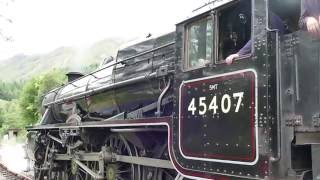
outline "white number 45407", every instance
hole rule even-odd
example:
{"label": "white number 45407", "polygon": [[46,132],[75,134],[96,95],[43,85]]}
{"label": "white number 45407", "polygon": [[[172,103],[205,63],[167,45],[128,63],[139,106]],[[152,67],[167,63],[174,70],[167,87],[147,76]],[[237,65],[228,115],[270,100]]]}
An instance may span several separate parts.
{"label": "white number 45407", "polygon": [[242,102],[243,98],[243,92],[239,92],[237,93],[233,93],[232,97],[234,98],[232,99],[231,96],[228,94],[224,94],[221,99],[221,101],[218,105],[217,100],[217,98],[215,95],[211,100],[209,106],[207,106],[206,97],[199,97],[198,104],[198,108],[196,105],[196,100],[194,97],[190,102],[188,107],[188,111],[191,111],[192,115],[195,115],[196,111],[198,110],[199,115],[203,115],[207,113],[208,109],[209,111],[213,111],[213,114],[216,114],[218,109],[219,109],[219,106],[217,106],[220,104],[221,111],[224,113],[229,113],[231,109],[232,103],[233,99],[238,99],[237,100],[237,103],[234,112],[239,112],[240,106]]}

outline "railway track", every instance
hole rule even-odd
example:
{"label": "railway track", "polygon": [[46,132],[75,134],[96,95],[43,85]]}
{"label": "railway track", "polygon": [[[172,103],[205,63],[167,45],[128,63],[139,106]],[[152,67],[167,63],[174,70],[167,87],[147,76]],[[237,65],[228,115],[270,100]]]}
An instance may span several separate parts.
{"label": "railway track", "polygon": [[0,163],[0,180],[31,180],[32,178],[22,175],[16,173],[9,170],[7,167]]}

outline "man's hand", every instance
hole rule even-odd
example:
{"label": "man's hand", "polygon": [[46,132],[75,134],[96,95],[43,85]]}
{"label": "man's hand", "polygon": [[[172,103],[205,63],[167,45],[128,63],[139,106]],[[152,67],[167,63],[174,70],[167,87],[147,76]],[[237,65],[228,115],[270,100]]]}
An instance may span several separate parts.
{"label": "man's hand", "polygon": [[226,59],[227,60],[225,60],[228,65],[232,64],[232,63],[234,60],[235,59],[239,57],[239,54],[233,54],[229,55]]}
{"label": "man's hand", "polygon": [[312,17],[306,17],[306,23],[307,31],[312,35],[316,37],[320,37],[320,28],[319,21],[320,23],[320,18],[319,16],[318,21],[316,18]]}

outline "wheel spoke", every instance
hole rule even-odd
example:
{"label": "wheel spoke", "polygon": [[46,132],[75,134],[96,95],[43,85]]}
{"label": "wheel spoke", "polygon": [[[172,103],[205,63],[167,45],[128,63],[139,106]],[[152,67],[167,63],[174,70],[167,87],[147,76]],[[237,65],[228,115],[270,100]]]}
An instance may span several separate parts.
{"label": "wheel spoke", "polygon": [[121,177],[118,177],[115,179],[120,180],[125,180],[125,179]]}
{"label": "wheel spoke", "polygon": [[120,152],[123,152],[124,145],[125,144],[121,141],[118,146],[120,148],[118,148]]}
{"label": "wheel spoke", "polygon": [[167,175],[167,177],[171,179],[175,179],[175,176],[177,175],[173,175],[168,172],[165,170],[162,171]]}
{"label": "wheel spoke", "polygon": [[131,172],[131,170],[127,170],[123,171],[119,171],[117,172],[118,174]]}
{"label": "wheel spoke", "polygon": [[[111,163],[106,165],[106,168],[107,178],[112,179],[122,180],[133,179],[139,179],[140,176],[136,176],[136,173],[140,173],[138,171],[138,166],[134,166],[133,164],[119,162],[117,163]],[[120,155],[124,155],[133,156],[132,151],[134,151],[135,150],[131,148],[135,148],[135,147],[129,144],[122,136],[117,134],[113,134],[106,138],[105,144],[112,152]]]}

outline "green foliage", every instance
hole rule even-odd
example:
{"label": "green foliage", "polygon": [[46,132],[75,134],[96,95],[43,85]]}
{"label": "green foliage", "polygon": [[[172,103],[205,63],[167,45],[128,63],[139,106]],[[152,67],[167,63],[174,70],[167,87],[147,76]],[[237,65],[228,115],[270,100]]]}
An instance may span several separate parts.
{"label": "green foliage", "polygon": [[6,105],[2,107],[1,112],[0,119],[1,117],[2,122],[1,124],[0,135],[2,135],[8,131],[8,129],[19,128],[23,127],[24,125],[24,123],[22,118],[20,115],[20,109],[19,104],[17,100],[13,100],[11,101],[6,103]]}
{"label": "green foliage", "polygon": [[15,81],[10,83],[8,82],[4,82],[0,80],[0,99],[5,100],[9,100],[16,99],[19,95],[20,92],[23,85],[23,82],[21,81]]}
{"label": "green foliage", "polygon": [[82,68],[82,72],[85,74],[87,74],[94,71],[95,70],[99,67],[99,64],[98,63],[95,63],[91,64],[88,66],[84,66],[86,67]]}
{"label": "green foliage", "polygon": [[0,127],[1,129],[5,120],[4,115],[4,110],[2,109],[0,109]]}
{"label": "green foliage", "polygon": [[34,78],[27,82],[25,86],[23,88],[21,93],[20,100],[21,116],[24,120],[25,125],[31,125],[36,123],[39,119],[41,115],[40,113],[41,105],[42,100],[44,96],[48,91],[53,89],[56,87],[60,86],[65,80],[65,72],[61,70],[57,70],[55,69],[51,71]]}
{"label": "green foliage", "polygon": [[[0,68],[1,72],[0,81],[0,136],[7,133],[8,129],[17,128],[22,129],[26,126],[33,125],[41,118],[41,105],[44,95],[51,90],[62,85],[62,83],[66,81],[66,75],[67,69],[84,73],[88,73],[94,71],[98,66],[102,59],[110,55],[115,55],[118,48],[124,41],[120,39],[107,39],[96,43],[91,47],[80,52],[78,49],[67,47],[63,47],[47,54],[27,56],[22,54],[18,55],[7,60],[1,61]],[[24,135],[22,134],[19,138],[23,139]]]}
{"label": "green foliage", "polygon": [[21,109],[21,116],[24,117],[24,122],[25,120],[26,124],[29,124],[33,122],[38,119],[37,106],[35,103],[36,103],[36,98],[38,95],[39,86],[36,78],[34,78],[27,82],[25,86],[23,88],[20,98],[20,104],[19,102]]}
{"label": "green foliage", "polygon": [[[43,98],[49,91],[62,85],[66,80],[66,70],[62,69],[54,69],[47,72],[37,76],[25,82],[18,82],[8,83],[0,82],[0,136],[7,133],[8,129],[12,129],[16,128],[20,129],[24,129],[24,127],[37,123],[41,116],[41,106]],[[89,73],[97,68],[97,64],[93,64],[84,69]],[[21,135],[20,139],[23,140],[23,135]]]}
{"label": "green foliage", "polygon": [[[64,70],[53,69],[53,70],[35,77],[23,84],[22,82],[18,83],[16,82],[12,83],[8,83],[0,82],[0,92],[2,92],[0,99],[0,136],[1,136],[8,132],[9,129],[24,129],[25,126],[31,125],[36,123],[40,117],[40,111],[42,99],[45,94],[56,87],[60,86],[66,79]],[[18,139],[23,140],[23,132],[22,134]],[[25,130],[21,130],[23,131],[25,135]]]}

